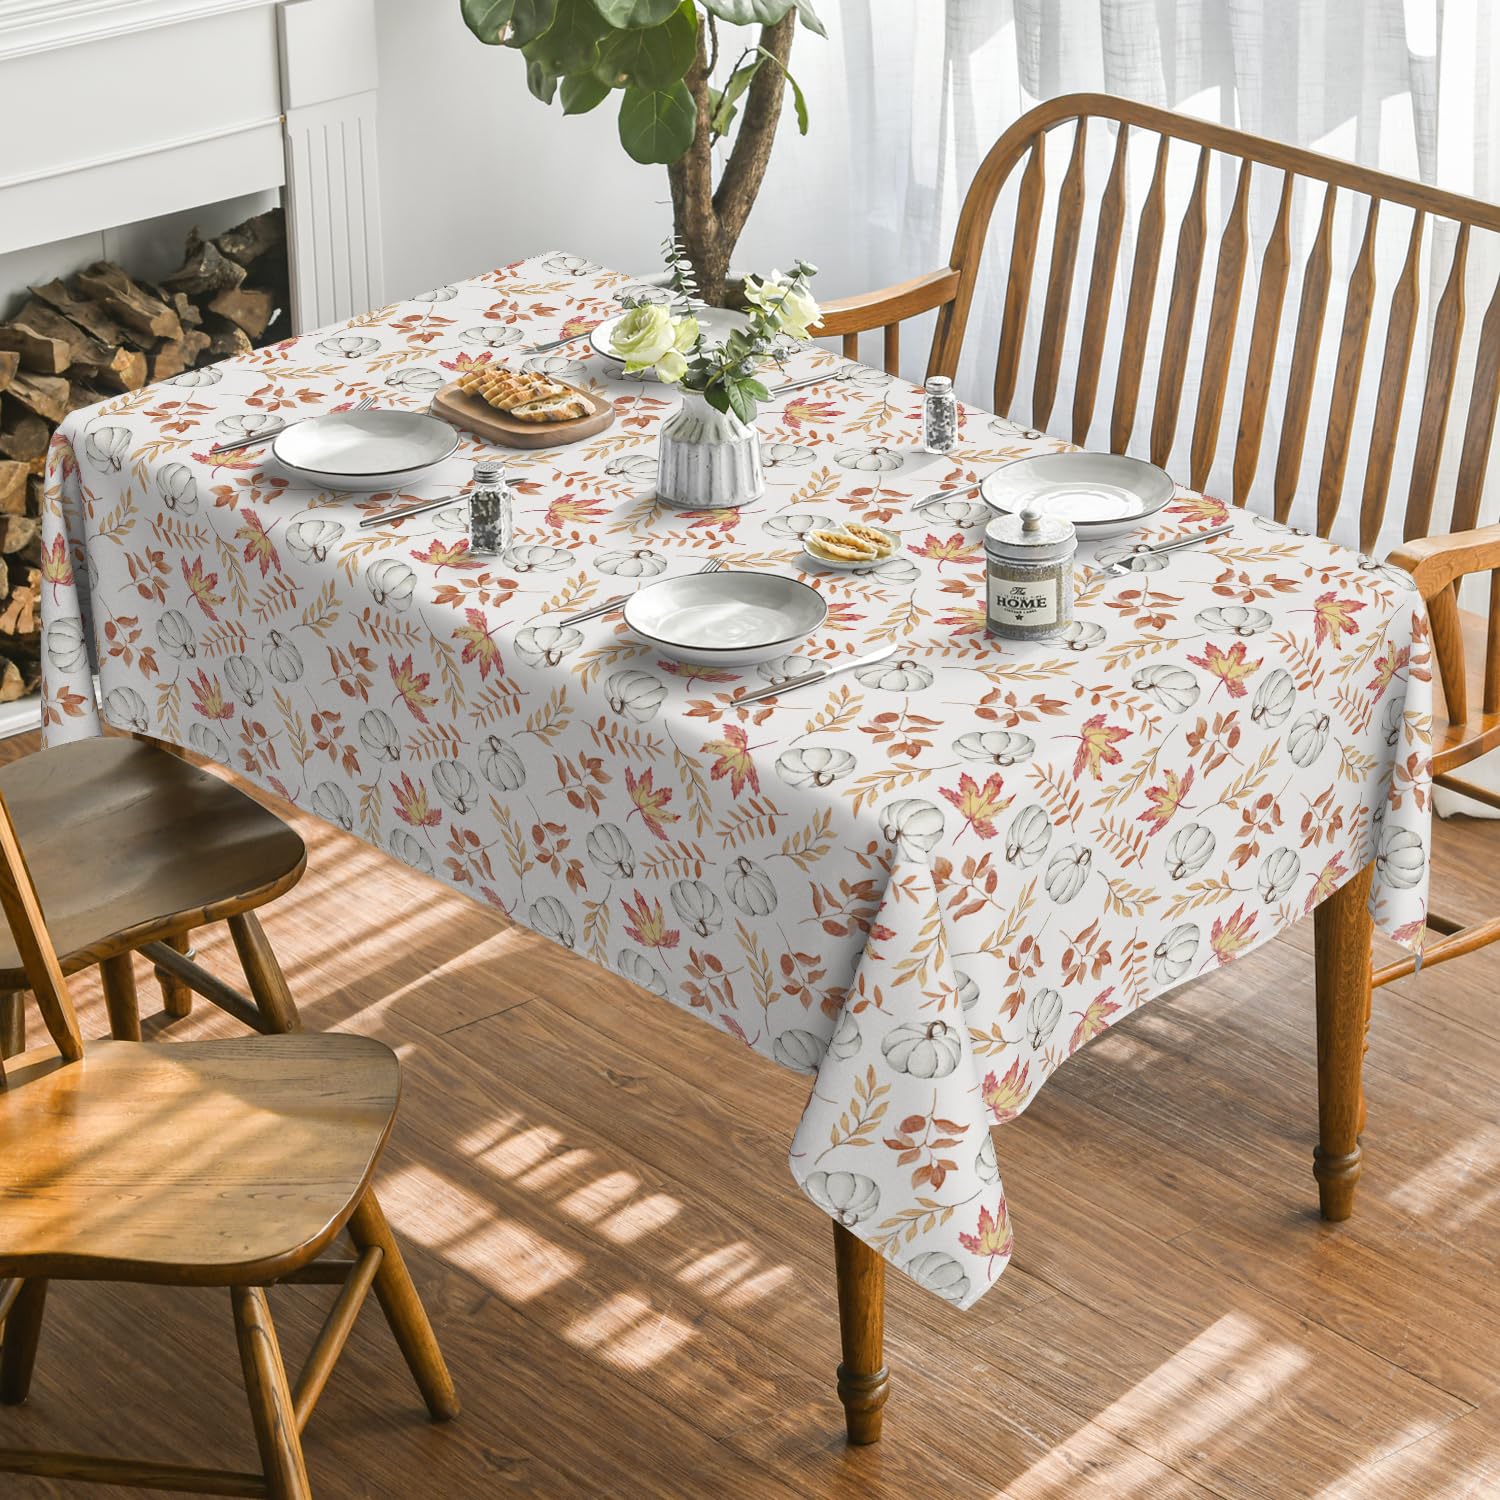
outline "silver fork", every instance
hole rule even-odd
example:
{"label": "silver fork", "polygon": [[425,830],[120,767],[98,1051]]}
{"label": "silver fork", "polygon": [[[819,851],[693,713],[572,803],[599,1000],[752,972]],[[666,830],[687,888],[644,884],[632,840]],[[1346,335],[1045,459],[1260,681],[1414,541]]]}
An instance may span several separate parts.
{"label": "silver fork", "polygon": [[[569,626],[587,622],[622,608],[633,595],[627,594],[615,597],[566,617],[557,622],[560,626]],[[701,574],[711,573],[723,569],[725,565],[722,559],[714,558],[707,562],[696,571]]]}
{"label": "silver fork", "polygon": [[[284,422],[238,439],[229,440],[215,445],[208,451],[215,455],[262,443],[308,418],[300,418],[292,422]],[[348,411],[363,411],[373,406],[376,397],[370,396],[363,399]]]}
{"label": "silver fork", "polygon": [[515,350],[515,354],[533,355],[548,352],[589,337],[587,330],[586,332],[553,340],[545,343]]}
{"label": "silver fork", "polygon": [[1166,554],[1192,545],[1203,543],[1234,531],[1233,523],[1228,523],[1205,531],[1184,534],[1155,543],[1145,543],[1137,544],[1124,554],[1099,567],[1097,571],[1102,574],[1127,574],[1136,571],[1132,565],[1134,560],[1141,557]]}

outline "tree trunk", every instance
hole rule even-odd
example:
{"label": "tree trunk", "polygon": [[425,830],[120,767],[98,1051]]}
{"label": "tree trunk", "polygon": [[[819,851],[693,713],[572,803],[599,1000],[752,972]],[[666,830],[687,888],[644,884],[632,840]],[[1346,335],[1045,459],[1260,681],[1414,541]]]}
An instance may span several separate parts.
{"label": "tree trunk", "polygon": [[[724,305],[729,291],[729,264],[763,180],[777,129],[785,92],[785,74],[777,63],[764,60],[745,94],[737,132],[717,189],[713,187],[708,68],[705,28],[699,27],[697,58],[684,79],[697,107],[697,132],[688,153],[668,167],[674,215],[674,229],[696,274],[702,298],[712,306]],[[789,10],[780,22],[762,27],[758,44],[783,66],[789,57],[796,20],[795,10]]]}

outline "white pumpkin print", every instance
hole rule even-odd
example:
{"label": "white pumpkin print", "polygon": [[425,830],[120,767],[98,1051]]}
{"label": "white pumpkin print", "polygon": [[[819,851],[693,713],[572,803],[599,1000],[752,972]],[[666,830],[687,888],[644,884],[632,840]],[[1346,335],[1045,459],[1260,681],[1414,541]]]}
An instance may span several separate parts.
{"label": "white pumpkin print", "polygon": [[1191,823],[1179,829],[1168,843],[1165,854],[1166,868],[1170,880],[1179,881],[1200,871],[1213,854],[1216,841],[1213,832],[1203,824]]}
{"label": "white pumpkin print", "polygon": [[63,617],[48,623],[44,635],[48,657],[54,667],[61,672],[71,672],[79,669],[88,661],[81,623],[74,619]]}
{"label": "white pumpkin print", "polygon": [[821,668],[821,664],[810,658],[794,655],[786,655],[760,664],[757,668],[757,674],[767,682],[780,683],[792,682],[798,678]]}
{"label": "white pumpkin print", "polygon": [[299,650],[293,642],[279,631],[272,629],[262,647],[262,656],[267,671],[278,683],[289,684],[300,679],[304,671],[304,662]]}
{"label": "white pumpkin print", "polygon": [[971,1013],[981,998],[981,991],[977,982],[965,972],[954,967],[955,992],[961,1008],[965,1014]]}
{"label": "white pumpkin print", "polygon": [[892,1028],[882,1040],[881,1051],[889,1063],[896,1071],[921,1079],[944,1078],[956,1070],[962,1055],[961,1031],[940,1018],[931,1021],[902,1023]]}
{"label": "white pumpkin print", "polygon": [[625,479],[635,483],[655,482],[658,474],[658,461],[653,455],[643,454],[628,454],[617,457],[605,465],[604,472],[607,476]]}
{"label": "white pumpkin print", "polygon": [[1387,886],[1396,889],[1411,889],[1420,885],[1426,866],[1426,856],[1422,839],[1415,831],[1407,828],[1393,828],[1385,832],[1381,840],[1375,862],[1377,874]]}
{"label": "white pumpkin print", "polygon": [[164,382],[181,387],[205,387],[218,384],[223,378],[222,372],[216,365],[185,371]]}
{"label": "white pumpkin print", "polygon": [[917,661],[905,659],[878,662],[856,670],[855,677],[863,686],[889,692],[911,692],[924,690],[932,685],[934,675],[932,669]]}
{"label": "white pumpkin print", "polygon": [[582,362],[564,354],[545,354],[531,357],[523,361],[522,368],[526,372],[544,375],[572,384],[585,383],[588,378],[587,368]]}
{"label": "white pumpkin print", "polygon": [[400,738],[394,722],[384,710],[375,709],[362,713],[358,725],[358,734],[361,742],[370,753],[380,760],[395,762],[400,759]]}
{"label": "white pumpkin print", "polygon": [[855,471],[877,474],[892,473],[904,466],[904,455],[883,446],[877,446],[868,449],[856,448],[847,448],[836,451],[834,458],[841,467]]}
{"label": "white pumpkin print", "polygon": [[224,663],[224,677],[232,695],[247,708],[255,706],[264,696],[264,681],[260,670],[249,658],[242,655],[227,657]]}
{"label": "white pumpkin print", "polygon": [[526,769],[521,757],[512,745],[495,735],[489,735],[480,748],[479,760],[480,772],[489,783],[503,791],[516,791],[526,783]]}
{"label": "white pumpkin print", "polygon": [[250,412],[231,415],[220,419],[215,423],[215,430],[222,440],[236,440],[262,433],[268,428],[281,426],[282,418],[273,414],[262,412]]}
{"label": "white pumpkin print", "polygon": [[1035,741],[1027,734],[1005,731],[968,732],[953,742],[953,751],[966,761],[987,763],[1000,767],[1008,767],[1029,759],[1036,753]]}
{"label": "white pumpkin print", "polygon": [[1084,887],[1092,868],[1092,851],[1077,843],[1068,845],[1054,856],[1047,866],[1044,884],[1050,898],[1056,905],[1063,905],[1073,900]]}
{"label": "white pumpkin print", "polygon": [[291,553],[305,563],[324,562],[344,534],[344,527],[341,523],[322,519],[311,519],[293,523],[286,531],[286,543]]}
{"label": "white pumpkin print", "polygon": [[1313,764],[1322,753],[1328,742],[1331,730],[1331,720],[1328,714],[1319,710],[1309,710],[1295,721],[1288,732],[1286,744],[1288,753],[1292,761],[1297,767],[1305,769]]}
{"label": "white pumpkin print", "polygon": [[1085,652],[1103,644],[1106,639],[1106,633],[1103,626],[1094,621],[1075,619],[1058,639],[1066,649],[1076,652]]}
{"label": "white pumpkin print", "polygon": [[847,1061],[859,1053],[863,1039],[855,1016],[850,1011],[846,1010],[841,1013],[828,1047],[829,1054],[842,1061]]}
{"label": "white pumpkin print", "polygon": [[380,349],[380,340],[369,336],[346,334],[326,337],[317,342],[314,346],[318,353],[337,358],[354,359],[366,357],[375,353]]}
{"label": "white pumpkin print", "polygon": [[1196,956],[1201,936],[1199,927],[1192,923],[1184,923],[1172,929],[1158,941],[1152,952],[1152,974],[1156,983],[1164,986],[1175,984],[1187,975]]}
{"label": "white pumpkin print", "polygon": [[917,513],[934,525],[945,524],[961,529],[977,526],[993,518],[994,513],[983,500],[950,499],[940,498],[926,502],[916,507]]}
{"label": "white pumpkin print", "polygon": [[531,903],[527,911],[527,924],[541,935],[571,950],[575,945],[575,927],[573,918],[567,909],[556,897],[544,896]]}
{"label": "white pumpkin print", "polygon": [[745,856],[737,856],[729,865],[725,885],[727,895],[736,909],[748,916],[765,916],[776,910],[778,899],[775,881],[765,867]]}
{"label": "white pumpkin print", "polygon": [[666,684],[648,673],[636,670],[625,670],[612,675],[604,685],[608,704],[613,711],[638,723],[648,723],[655,715],[667,692]]}
{"label": "white pumpkin print", "polygon": [[403,863],[423,873],[432,874],[434,870],[431,856],[427,848],[416,836],[404,829],[396,829],[390,834],[389,843],[390,852]]}
{"label": "white pumpkin print", "polygon": [[1098,568],[1107,568],[1122,562],[1130,573],[1150,573],[1162,571],[1172,564],[1172,554],[1148,550],[1139,552],[1134,545],[1117,546],[1099,548],[1094,559]]}
{"label": "white pumpkin print", "polygon": [[478,781],[466,767],[454,760],[443,760],[435,763],[432,772],[433,784],[441,800],[454,812],[460,814],[468,813],[478,805],[480,794]]}
{"label": "white pumpkin print", "polygon": [[458,290],[456,286],[450,284],[436,287],[415,295],[411,300],[416,302],[427,303],[440,303],[454,300],[458,294]]}
{"label": "white pumpkin print", "polygon": [[852,773],[856,768],[855,757],[849,752],[838,748],[812,747],[785,752],[775,762],[777,772],[788,785],[795,787],[826,787]]}
{"label": "white pumpkin print", "polygon": [[84,444],[84,452],[91,462],[100,468],[116,472],[121,470],[128,453],[130,444],[130,432],[126,427],[107,425],[91,428]]}
{"label": "white pumpkin print", "polygon": [[189,745],[194,751],[208,759],[222,764],[227,762],[230,754],[227,743],[219,733],[205,724],[195,723],[189,727],[188,739]]}
{"label": "white pumpkin print", "polygon": [[800,540],[807,532],[832,527],[838,524],[828,516],[809,512],[797,511],[769,518],[764,524],[764,529],[773,535]]}
{"label": "white pumpkin print", "polygon": [[817,1072],[827,1048],[822,1039],[807,1030],[793,1028],[779,1033],[773,1041],[773,1055],[778,1062],[795,1071],[806,1074]]}
{"label": "white pumpkin print", "polygon": [[1294,886],[1301,871],[1301,857],[1297,851],[1289,847],[1281,847],[1271,851],[1262,862],[1257,877],[1257,887],[1263,901],[1269,905],[1273,905],[1285,899]]}
{"label": "white pumpkin print", "polygon": [[810,463],[814,457],[814,450],[803,445],[781,442],[762,444],[761,454],[763,467],[767,469],[800,467]]}
{"label": "white pumpkin print", "polygon": [[563,549],[539,544],[529,544],[521,543],[505,548],[500,559],[504,566],[511,571],[523,574],[555,571],[570,566],[573,554]]}
{"label": "white pumpkin print", "polygon": [[199,497],[195,475],[187,465],[180,463],[168,463],[157,472],[156,483],[159,497],[166,510],[185,516],[195,514],[199,507]]}
{"label": "white pumpkin print", "polygon": [[1053,988],[1041,988],[1029,1000],[1026,1023],[1027,1036],[1033,1049],[1039,1051],[1049,1042],[1063,1013],[1063,1001],[1060,992]]}
{"label": "white pumpkin print", "polygon": [[848,363],[831,373],[830,379],[852,386],[857,389],[868,390],[879,389],[889,384],[894,377],[885,372],[870,366],[854,363]]}
{"label": "white pumpkin print", "polygon": [[407,367],[393,372],[385,376],[384,385],[399,391],[415,394],[423,394],[437,390],[446,383],[444,373],[420,367]]}
{"label": "white pumpkin print", "polygon": [[667,558],[649,548],[639,548],[632,550],[613,550],[597,554],[594,560],[595,567],[606,575],[633,578],[653,577],[664,571],[667,565]]}
{"label": "white pumpkin print", "polygon": [[632,949],[622,948],[616,955],[615,968],[618,973],[635,984],[661,997],[667,997],[669,990],[665,976],[641,954]]}
{"label": "white pumpkin print", "polygon": [[327,780],[313,788],[311,799],[313,810],[317,816],[348,831],[352,831],[354,826],[354,811],[347,793],[336,783]]}
{"label": "white pumpkin print", "polygon": [[921,1286],[955,1305],[961,1304],[968,1298],[970,1289],[969,1277],[957,1260],[947,1253],[933,1250],[919,1253],[906,1262],[902,1269]]}
{"label": "white pumpkin print", "polygon": [[1001,1179],[992,1135],[987,1131],[975,1159],[975,1173],[979,1180],[988,1185],[997,1185]]}
{"label": "white pumpkin print", "polygon": [[401,561],[391,558],[380,558],[370,562],[365,571],[366,584],[376,604],[398,612],[405,611],[410,603],[415,589],[416,575],[413,569]]}
{"label": "white pumpkin print", "polygon": [[1273,616],[1266,610],[1250,606],[1230,605],[1210,608],[1198,612],[1194,618],[1200,628],[1213,633],[1227,632],[1238,637],[1249,637],[1269,629],[1273,622]]}
{"label": "white pumpkin print", "polygon": [[940,807],[924,799],[908,798],[898,800],[882,808],[880,816],[882,829],[886,838],[894,843],[901,858],[915,858],[930,853],[942,839],[946,820]]}
{"label": "white pumpkin print", "polygon": [[635,852],[627,834],[616,824],[607,822],[596,825],[589,833],[584,846],[591,861],[600,872],[611,879],[627,879],[633,877],[635,866]]}
{"label": "white pumpkin print", "polygon": [[115,727],[144,733],[150,727],[145,701],[137,691],[131,688],[116,688],[109,692],[104,699],[104,710],[106,718]]}
{"label": "white pumpkin print", "polygon": [[724,918],[722,906],[712,889],[702,881],[694,879],[682,879],[673,883],[669,889],[669,898],[674,911],[685,926],[700,938],[708,938],[723,926]]}
{"label": "white pumpkin print", "polygon": [[1050,842],[1053,830],[1049,815],[1040,804],[1029,804],[1016,813],[1009,824],[1006,834],[1004,854],[1008,862],[1026,869],[1034,865],[1044,856]]}
{"label": "white pumpkin print", "polygon": [[175,609],[165,610],[156,623],[156,634],[159,645],[168,654],[178,659],[191,659],[197,656],[197,640],[192,624],[186,615]]}
{"label": "white pumpkin print", "polygon": [[850,1228],[872,1217],[878,1210],[880,1199],[879,1188],[873,1179],[865,1175],[842,1171],[825,1172],[820,1170],[809,1174],[803,1185],[807,1195],[839,1224]]}
{"label": "white pumpkin print", "polygon": [[1405,696],[1392,692],[1387,696],[1382,713],[1382,729],[1386,745],[1393,748],[1399,743],[1402,733],[1405,710]]}
{"label": "white pumpkin print", "polygon": [[1270,728],[1279,727],[1289,716],[1295,703],[1297,692],[1295,682],[1290,672],[1282,668],[1275,668],[1259,683],[1252,700],[1250,716],[1253,723]]}
{"label": "white pumpkin print", "polygon": [[509,346],[522,340],[522,330],[514,326],[495,323],[471,326],[458,335],[459,342],[466,345],[495,349]]}
{"label": "white pumpkin print", "polygon": [[1174,713],[1182,713],[1195,704],[1200,696],[1201,688],[1195,675],[1187,669],[1169,664],[1159,664],[1141,669],[1132,677],[1132,686],[1149,697],[1160,706]]}
{"label": "white pumpkin print", "polygon": [[873,578],[888,586],[901,587],[911,584],[921,575],[917,564],[908,557],[893,556],[873,563],[863,563],[850,570],[851,576]]}
{"label": "white pumpkin print", "polygon": [[521,659],[533,665],[556,666],[583,643],[583,633],[575,627],[544,625],[524,628],[515,637],[516,650]]}
{"label": "white pumpkin print", "polygon": [[559,252],[545,257],[541,263],[549,272],[577,277],[586,275],[599,269],[598,265],[580,256]]}

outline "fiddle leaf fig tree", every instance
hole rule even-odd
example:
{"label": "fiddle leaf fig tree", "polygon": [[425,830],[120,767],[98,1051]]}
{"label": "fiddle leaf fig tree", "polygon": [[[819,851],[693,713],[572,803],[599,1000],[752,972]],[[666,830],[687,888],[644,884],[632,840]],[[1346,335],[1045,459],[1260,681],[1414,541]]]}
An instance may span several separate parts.
{"label": "fiddle leaf fig tree", "polygon": [[[708,303],[723,303],[732,255],[763,180],[788,85],[800,133],[808,133],[806,99],[787,68],[797,22],[821,35],[826,34],[809,0],[459,0],[464,21],[480,42],[517,49],[525,62],[527,88],[543,103],[559,102],[564,114],[586,114],[617,93],[620,143],[635,161],[668,167],[676,235]],[[754,28],[719,85],[720,26]],[[716,183],[713,147],[729,143]]]}

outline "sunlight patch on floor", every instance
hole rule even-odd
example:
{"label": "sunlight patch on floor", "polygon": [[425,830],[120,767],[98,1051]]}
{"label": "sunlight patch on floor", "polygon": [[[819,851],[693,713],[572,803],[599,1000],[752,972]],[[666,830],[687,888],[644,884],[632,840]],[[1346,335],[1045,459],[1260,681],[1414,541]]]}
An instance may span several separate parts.
{"label": "sunlight patch on floor", "polygon": [[1500,1129],[1490,1126],[1468,1136],[1389,1193],[1392,1204],[1415,1217],[1430,1220],[1439,1231],[1460,1228],[1490,1211],[1500,1200]]}
{"label": "sunlight patch on floor", "polygon": [[736,1241],[699,1257],[677,1272],[678,1279],[703,1295],[713,1297],[731,1307],[743,1307],[762,1300],[787,1283],[794,1274],[791,1267],[783,1265],[767,1265],[763,1256],[750,1244],[744,1241]]}
{"label": "sunlight patch on floor", "polygon": [[622,1293],[611,1297],[597,1308],[577,1319],[565,1331],[564,1336],[576,1346],[594,1353],[608,1362],[624,1369],[645,1369],[666,1357],[692,1338],[695,1330],[689,1323],[653,1308],[647,1299],[639,1295]]}

